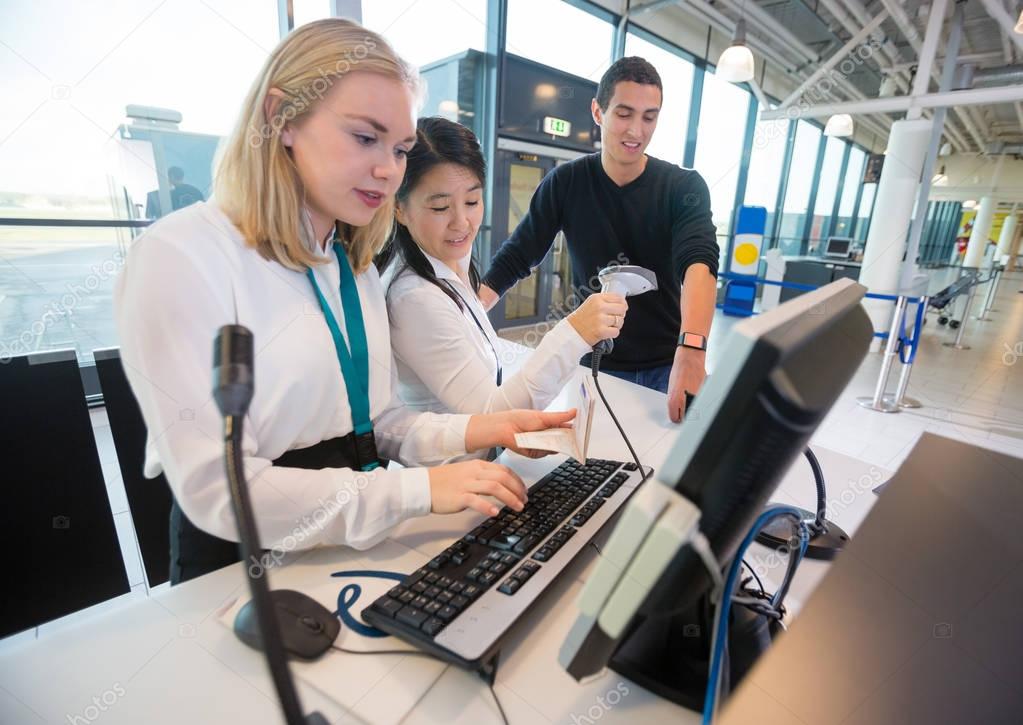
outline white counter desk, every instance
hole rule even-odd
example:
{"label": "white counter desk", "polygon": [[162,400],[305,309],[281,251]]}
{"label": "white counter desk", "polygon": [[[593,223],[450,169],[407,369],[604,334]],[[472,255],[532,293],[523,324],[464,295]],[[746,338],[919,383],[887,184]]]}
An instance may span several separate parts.
{"label": "white counter desk", "polygon": [[[36,640],[9,647],[0,657],[0,724],[58,723],[147,724],[278,723],[282,720],[263,656],[245,646],[218,620],[217,611],[249,590],[239,564],[174,588],[157,588],[151,596],[62,627]],[[575,614],[575,603],[581,586],[599,554],[587,546],[557,583],[514,629],[502,651],[496,689],[512,725],[540,723],[698,723],[700,716],[662,700],[611,671],[581,686],[559,667],[557,653]],[[425,657],[396,654],[354,655],[332,651],[318,662],[293,664],[305,710],[318,709],[332,723],[501,723],[488,687],[473,675]],[[411,571],[472,527],[482,515],[469,512],[451,516],[430,516],[405,522],[389,539],[365,553],[341,547],[296,553],[271,573],[271,587],[302,589],[329,584],[332,571],[359,568]],[[602,386],[644,463],[660,470],[676,437],[686,430],[668,421],[663,395],[602,375]],[[852,533],[876,499],[870,490],[889,475],[837,453],[815,448],[828,479],[831,519]],[[628,451],[599,401],[589,451],[592,457],[629,460]],[[814,484],[807,464],[799,459],[780,486],[774,498],[814,509]],[[802,564],[786,604],[795,613],[826,570],[826,564],[807,561]],[[563,460],[560,456],[531,461],[507,452],[504,458],[530,485]],[[784,564],[777,561],[766,578],[776,583]],[[763,548],[752,559],[771,563]],[[607,538],[613,523],[597,538]]]}

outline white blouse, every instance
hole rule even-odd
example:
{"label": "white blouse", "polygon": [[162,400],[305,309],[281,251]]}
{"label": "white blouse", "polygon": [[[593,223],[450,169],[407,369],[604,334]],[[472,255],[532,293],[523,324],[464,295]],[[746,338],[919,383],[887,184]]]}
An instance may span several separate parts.
{"label": "white blouse", "polygon": [[[463,259],[461,276],[432,256],[425,254],[442,284],[450,284],[464,301],[462,310],[442,290],[405,267],[401,259],[395,259],[381,277],[386,294],[392,341],[399,381],[399,394],[405,404],[416,409],[437,412],[486,413],[522,408],[545,409],[578,369],[580,357],[591,349],[566,318],[561,320],[547,333],[521,366],[514,366],[502,351],[502,346],[482,304],[467,282],[468,258]],[[497,385],[498,358],[503,367],[519,367],[513,375],[504,370],[502,385]]]}
{"label": "white blouse", "polygon": [[[308,470],[271,466],[271,462],[285,452],[351,433],[353,426],[346,390],[330,333],[307,275],[267,260],[247,246],[231,220],[212,202],[194,204],[162,218],[133,243],[115,289],[114,302],[123,364],[148,428],[145,474],[150,478],[163,471],[182,510],[196,526],[223,539],[238,540],[223,464],[222,419],[211,395],[213,341],[221,325],[238,322],[253,331],[255,347],[255,393],[244,426],[244,463],[263,546],[290,549],[341,543],[360,549],[370,547],[406,518],[431,512],[428,472],[424,469],[376,470],[369,474],[345,468]],[[402,406],[393,393],[395,381],[384,294],[376,270],[372,267],[356,277],[367,335],[370,363],[370,407],[380,456],[409,465],[434,465],[465,454],[465,430],[469,416],[445,416],[419,413]],[[317,250],[325,263],[315,268],[318,284],[346,336],[339,292],[339,265],[332,251]]]}

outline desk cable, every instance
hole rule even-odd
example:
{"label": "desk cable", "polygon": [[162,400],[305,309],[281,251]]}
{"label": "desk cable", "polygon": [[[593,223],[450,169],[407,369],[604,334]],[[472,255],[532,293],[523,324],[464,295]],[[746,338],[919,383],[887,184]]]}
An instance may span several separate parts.
{"label": "desk cable", "polygon": [[[504,725],[510,725],[502,704],[496,692],[495,685],[497,670],[498,655],[495,655],[488,670],[477,672],[487,685],[497,707]],[[349,649],[332,644],[331,648],[347,654],[358,655],[372,655],[391,654],[421,656],[441,662],[445,661],[429,653],[417,650],[406,650],[402,649],[362,651]],[[416,705],[431,692],[436,683],[436,679],[419,699],[399,721],[398,725],[402,724],[414,710]],[[440,676],[450,667],[450,663],[444,663],[445,667]]]}
{"label": "desk cable", "polygon": [[591,356],[591,370],[594,383],[597,392],[628,448],[633,460],[637,466],[642,480],[645,481],[648,475],[641,464],[637,454],[623,428],[616,416],[600,386],[598,373],[603,352],[595,348]]}

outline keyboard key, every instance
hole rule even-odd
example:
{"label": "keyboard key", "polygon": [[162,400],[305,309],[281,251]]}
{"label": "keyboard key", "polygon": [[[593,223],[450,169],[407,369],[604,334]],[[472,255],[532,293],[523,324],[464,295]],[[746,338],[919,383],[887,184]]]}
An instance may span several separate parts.
{"label": "keyboard key", "polygon": [[419,595],[410,604],[410,606],[417,609],[421,609],[427,605],[431,600],[423,595]]}
{"label": "keyboard key", "polygon": [[532,573],[539,570],[541,567],[541,565],[533,561],[528,561],[528,560],[523,563],[522,568]]}
{"label": "keyboard key", "polygon": [[501,553],[496,551],[492,551],[488,553],[487,559],[494,562],[500,561],[504,557]]}
{"label": "keyboard key", "polygon": [[515,546],[513,550],[517,553],[523,554],[533,548],[539,541],[540,537],[536,535],[532,535],[525,538]]}
{"label": "keyboard key", "polygon": [[424,611],[409,606],[405,606],[397,612],[396,616],[397,620],[418,629],[429,617]]}
{"label": "keyboard key", "polygon": [[399,601],[404,604],[408,604],[412,602],[416,597],[416,593],[410,590],[406,590],[399,598]]}
{"label": "keyboard key", "polygon": [[424,633],[429,636],[434,636],[444,628],[445,622],[436,617],[432,617],[425,621],[421,628]]}
{"label": "keyboard key", "polygon": [[551,548],[546,546],[541,548],[533,554],[532,558],[538,561],[546,561],[550,559],[554,552]]}
{"label": "keyboard key", "polygon": [[512,577],[521,581],[527,581],[533,573],[523,568],[520,568],[513,573]]}
{"label": "keyboard key", "polygon": [[490,569],[490,572],[497,576],[504,574],[508,570],[509,566],[500,562],[496,562]]}
{"label": "keyboard key", "polygon": [[442,608],[438,611],[436,616],[444,622],[448,622],[458,615],[458,611],[453,607],[449,605]]}
{"label": "keyboard key", "polygon": [[445,554],[441,554],[430,561],[427,566],[432,569],[438,569],[442,567],[447,564],[450,560],[449,556]]}
{"label": "keyboard key", "polygon": [[500,533],[489,540],[489,545],[497,549],[505,551],[510,550],[521,541],[521,537],[516,534],[508,534]]}
{"label": "keyboard key", "polygon": [[625,473],[619,473],[612,477],[611,481],[615,483],[622,483],[628,479],[628,475]]}
{"label": "keyboard key", "polygon": [[433,586],[428,588],[426,592],[424,592],[424,596],[430,599],[434,599],[437,595],[441,593],[442,589],[437,586]]}
{"label": "keyboard key", "polygon": [[437,613],[444,605],[438,602],[434,601],[427,604],[423,609],[427,614],[433,615]]}
{"label": "keyboard key", "polygon": [[449,585],[448,590],[453,593],[457,594],[463,591],[466,585],[462,582],[456,581]]}
{"label": "keyboard key", "polygon": [[476,585],[467,585],[463,591],[463,595],[470,599],[474,599],[482,593],[483,589]]}
{"label": "keyboard key", "polygon": [[478,526],[470,532],[463,537],[463,541],[471,543],[477,541],[479,535],[486,531],[486,526]]}
{"label": "keyboard key", "polygon": [[403,604],[399,601],[388,597],[380,599],[374,602],[372,606],[373,609],[387,616],[392,618],[403,608]]}
{"label": "keyboard key", "polygon": [[468,556],[464,553],[457,553],[452,556],[451,563],[455,566],[461,566],[465,561]]}
{"label": "keyboard key", "polygon": [[624,464],[623,468],[627,471],[634,471],[638,470],[636,464],[633,462],[629,462]]}
{"label": "keyboard key", "polygon": [[435,585],[443,589],[447,589],[455,581],[450,577],[444,576],[439,579]]}
{"label": "keyboard key", "polygon": [[470,603],[470,599],[468,597],[461,595],[455,595],[449,603],[449,604],[459,610],[460,610],[466,606]]}
{"label": "keyboard key", "polygon": [[418,582],[424,578],[430,571],[426,569],[420,569],[406,577],[401,584],[407,588],[411,588]]}
{"label": "keyboard key", "polygon": [[587,521],[589,517],[587,514],[581,513],[573,517],[570,522],[572,525],[578,527],[584,525]]}
{"label": "keyboard key", "polygon": [[509,595],[511,595],[518,591],[522,583],[520,580],[514,578],[510,578],[503,582],[498,589],[499,592]]}
{"label": "keyboard key", "polygon": [[445,604],[449,603],[455,595],[448,591],[443,591],[436,597],[435,601]]}
{"label": "keyboard key", "polygon": [[499,576],[491,571],[487,571],[482,574],[479,578],[479,583],[484,586],[488,586],[494,582]]}
{"label": "keyboard key", "polygon": [[400,599],[401,595],[408,591],[407,589],[400,585],[398,585],[389,590],[388,595],[392,598],[396,599]]}
{"label": "keyboard key", "polygon": [[467,579],[473,581],[477,581],[484,572],[482,568],[478,567],[474,567],[465,575]]}
{"label": "keyboard key", "polygon": [[509,553],[504,555],[501,559],[501,563],[508,565],[512,565],[518,561],[518,558],[514,555]]}
{"label": "keyboard key", "polygon": [[428,587],[427,583],[423,581],[418,581],[411,587],[412,591],[419,593],[425,592]]}
{"label": "keyboard key", "polygon": [[486,560],[481,561],[477,566],[482,572],[489,571],[491,567],[495,562],[488,559],[484,559]]}

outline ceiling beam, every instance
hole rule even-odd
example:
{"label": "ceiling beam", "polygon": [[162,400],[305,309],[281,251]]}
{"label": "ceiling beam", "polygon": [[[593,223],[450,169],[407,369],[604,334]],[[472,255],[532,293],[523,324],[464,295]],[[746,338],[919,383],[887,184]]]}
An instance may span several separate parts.
{"label": "ceiling beam", "polygon": [[[900,96],[813,106],[797,109],[800,118],[823,118],[837,113],[860,114],[893,113],[908,111],[912,108],[949,108],[1001,103],[1012,103],[1023,100],[1023,85],[992,88],[984,88],[934,93],[918,96]],[[766,110],[760,114],[760,120],[773,120],[787,117],[794,109]]]}

